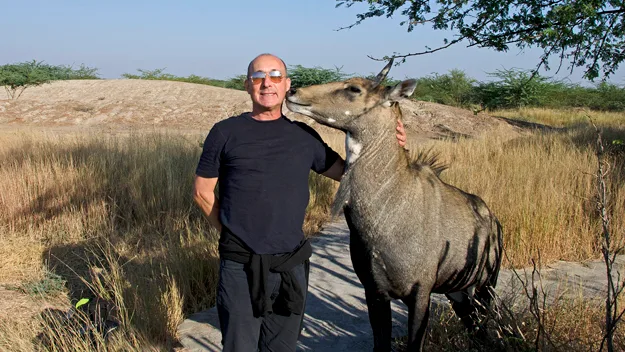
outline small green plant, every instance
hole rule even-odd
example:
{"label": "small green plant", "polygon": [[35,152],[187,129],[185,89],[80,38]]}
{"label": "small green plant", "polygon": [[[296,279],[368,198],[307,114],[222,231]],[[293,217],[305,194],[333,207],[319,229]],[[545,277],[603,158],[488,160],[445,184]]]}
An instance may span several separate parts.
{"label": "small green plant", "polygon": [[13,289],[32,296],[54,296],[64,291],[66,287],[66,281],[60,276],[44,268],[44,275],[42,279],[33,281],[29,281],[22,284],[20,286],[12,287]]}

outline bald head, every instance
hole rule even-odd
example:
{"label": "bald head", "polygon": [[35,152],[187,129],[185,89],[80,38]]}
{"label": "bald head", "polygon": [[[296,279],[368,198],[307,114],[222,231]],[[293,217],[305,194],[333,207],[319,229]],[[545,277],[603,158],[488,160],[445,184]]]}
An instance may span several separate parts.
{"label": "bald head", "polygon": [[265,53],[261,54],[256,57],[249,63],[247,72],[248,78],[253,72],[253,67],[255,62],[259,59],[265,57],[271,57],[276,59],[279,60],[281,64],[284,71],[285,76],[288,76],[286,65],[282,59],[272,54],[268,53]]}

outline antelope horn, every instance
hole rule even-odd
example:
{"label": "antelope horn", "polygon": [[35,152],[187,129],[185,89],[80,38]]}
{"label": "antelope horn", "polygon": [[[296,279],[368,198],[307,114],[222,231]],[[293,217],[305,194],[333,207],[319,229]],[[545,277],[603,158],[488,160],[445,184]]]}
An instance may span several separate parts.
{"label": "antelope horn", "polygon": [[380,72],[376,77],[374,83],[375,81],[375,86],[379,85],[386,77],[392,66],[394,60],[392,57],[387,64]]}

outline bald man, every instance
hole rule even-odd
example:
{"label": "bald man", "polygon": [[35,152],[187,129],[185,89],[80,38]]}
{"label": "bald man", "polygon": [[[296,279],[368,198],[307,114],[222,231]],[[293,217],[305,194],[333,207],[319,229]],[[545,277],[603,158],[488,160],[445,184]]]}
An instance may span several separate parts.
{"label": "bald man", "polygon": [[[197,168],[194,184],[194,199],[212,225],[219,230],[220,275],[217,296],[217,306],[222,336],[223,351],[295,351],[302,324],[308,285],[309,259],[312,253],[311,244],[305,239],[302,229],[306,209],[309,199],[308,177],[311,170],[340,182],[344,169],[344,160],[326,144],[312,128],[303,123],[289,120],[282,113],[282,104],[291,84],[285,63],[279,57],[269,54],[260,54],[249,63],[245,87],[253,103],[252,111],[220,121],[214,125],[207,136]],[[405,132],[399,122],[398,137],[400,145],[405,145]],[[220,199],[216,197],[215,190],[218,180]]]}

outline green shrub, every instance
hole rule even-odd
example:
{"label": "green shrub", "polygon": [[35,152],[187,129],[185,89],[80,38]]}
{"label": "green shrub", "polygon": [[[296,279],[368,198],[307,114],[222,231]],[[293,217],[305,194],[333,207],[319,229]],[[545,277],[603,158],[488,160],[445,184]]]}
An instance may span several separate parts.
{"label": "green shrub", "polygon": [[490,76],[500,79],[494,82],[480,83],[475,89],[475,99],[482,105],[490,109],[509,108],[518,108],[532,106],[543,106],[545,101],[545,95],[549,87],[548,79],[537,74],[532,77],[531,72],[527,70],[509,69],[498,70],[493,73],[489,73]]}
{"label": "green shrub", "polygon": [[335,69],[329,69],[318,67],[314,67],[310,68],[299,65],[293,65],[289,70],[289,76],[291,79],[291,87],[296,88],[319,84],[323,84],[331,82],[341,81],[350,77],[351,75],[341,72],[341,68],[335,67]]}
{"label": "green shrub", "polygon": [[472,101],[472,93],[476,80],[469,77],[461,70],[453,69],[447,74],[440,75],[436,73],[432,75],[418,79],[416,88],[413,97],[420,100],[437,102],[443,104],[461,107],[469,105]]}
{"label": "green shrub", "polygon": [[138,74],[125,73],[121,75],[123,78],[130,79],[155,80],[162,80],[184,82],[188,83],[201,84],[240,90],[244,90],[244,82],[246,78],[246,75],[241,75],[225,80],[221,80],[204,77],[193,74],[186,77],[178,76],[172,75],[174,74],[165,73],[165,68],[157,68],[159,69],[149,70],[137,69]]}
{"label": "green shrub", "polygon": [[18,286],[10,286],[7,288],[14,290],[33,296],[41,297],[42,296],[54,296],[66,290],[66,282],[63,277],[45,268],[44,269],[44,276],[39,280],[29,281],[25,282]]}

